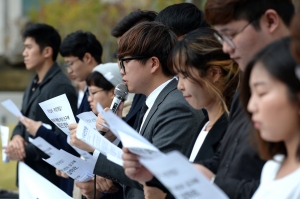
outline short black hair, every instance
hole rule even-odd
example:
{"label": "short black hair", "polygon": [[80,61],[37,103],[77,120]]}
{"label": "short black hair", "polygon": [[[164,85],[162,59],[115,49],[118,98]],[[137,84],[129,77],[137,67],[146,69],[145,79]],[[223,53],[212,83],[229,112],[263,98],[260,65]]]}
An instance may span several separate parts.
{"label": "short black hair", "polygon": [[168,26],[174,31],[177,36],[181,36],[186,34],[198,28],[205,27],[209,27],[209,24],[205,21],[203,12],[193,4],[189,3],[182,3],[178,4],[175,4],[167,7],[160,12],[158,14],[155,20],[156,21],[162,23],[167,26]]}
{"label": "short black hair", "polygon": [[52,60],[55,61],[57,58],[58,53],[61,42],[61,38],[57,30],[55,29],[51,26],[46,24],[40,23],[36,23],[30,25],[26,27],[22,35],[24,41],[27,38],[31,38],[35,40],[41,51],[46,47],[51,47],[53,52],[52,56]]}
{"label": "short black hair", "polygon": [[122,19],[118,24],[117,23],[113,29],[112,28],[111,35],[114,37],[120,37],[131,28],[135,25],[142,22],[147,21],[154,21],[157,15],[158,14],[154,11],[149,11],[145,10],[143,11],[139,9],[136,11],[134,11],[129,14]]}
{"label": "short black hair", "polygon": [[78,57],[81,61],[86,53],[90,53],[91,55],[95,60],[98,64],[102,63],[101,57],[103,52],[103,49],[101,44],[97,39],[93,33],[89,32],[84,32],[80,30],[77,31],[72,33],[66,36],[66,37],[63,41],[60,47],[60,52],[61,56],[65,57],[69,56],[73,56]]}
{"label": "short black hair", "polygon": [[89,86],[93,85],[98,87],[101,88],[106,91],[110,91],[111,89],[115,88],[113,84],[106,79],[102,74],[96,71],[95,71],[88,75],[87,79],[86,77],[86,82],[88,86]]}

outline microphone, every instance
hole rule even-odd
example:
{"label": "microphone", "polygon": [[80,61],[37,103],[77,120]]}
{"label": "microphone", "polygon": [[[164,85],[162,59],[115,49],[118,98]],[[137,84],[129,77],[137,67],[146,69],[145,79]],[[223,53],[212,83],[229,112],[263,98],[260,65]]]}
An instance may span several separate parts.
{"label": "microphone", "polygon": [[116,112],[121,102],[125,100],[128,94],[128,89],[126,85],[122,83],[118,84],[115,88],[114,92],[114,96],[110,109],[111,109],[113,113],[117,113]]}

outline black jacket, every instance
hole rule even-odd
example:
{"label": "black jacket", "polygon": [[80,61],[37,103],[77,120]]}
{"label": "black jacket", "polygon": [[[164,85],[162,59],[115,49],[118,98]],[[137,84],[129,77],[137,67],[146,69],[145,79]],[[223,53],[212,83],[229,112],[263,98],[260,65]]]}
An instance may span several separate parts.
{"label": "black jacket", "polygon": [[239,98],[239,92],[237,92],[234,97],[231,108],[228,129],[222,141],[221,146],[213,158],[199,162],[216,174],[215,182],[231,199],[247,199],[252,197],[259,185],[261,172],[265,161],[260,159],[256,149],[255,149],[253,136],[254,132],[252,124],[241,105]]}
{"label": "black jacket", "polygon": [[[42,81],[35,90],[33,93],[32,90],[34,83],[28,86],[24,94],[23,98],[21,111],[23,115],[36,121],[41,121],[44,123],[51,125],[53,130],[54,128],[57,133],[64,133],[56,127],[48,118],[39,105],[40,103],[65,93],[71,105],[73,112],[76,112],[77,107],[77,97],[76,92],[70,81],[63,73],[57,64],[55,63],[49,70]],[[21,135],[25,140],[28,144],[25,147],[26,156],[24,160],[25,163],[41,175],[57,186],[59,186],[59,177],[55,173],[55,168],[41,159],[50,157],[44,153],[37,148],[32,144],[29,141],[30,134],[26,130],[25,126],[19,122],[13,131],[12,137],[16,135]]]}

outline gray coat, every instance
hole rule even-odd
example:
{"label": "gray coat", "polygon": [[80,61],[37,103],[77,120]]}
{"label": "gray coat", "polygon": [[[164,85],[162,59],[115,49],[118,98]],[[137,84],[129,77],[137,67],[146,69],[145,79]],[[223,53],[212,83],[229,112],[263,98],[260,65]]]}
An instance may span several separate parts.
{"label": "gray coat", "polygon": [[[202,111],[195,110],[189,105],[182,95],[181,91],[177,90],[177,80],[174,79],[161,91],[154,103],[144,123],[140,132],[142,135],[160,150],[165,153],[176,150],[187,156],[189,155],[189,148],[190,142],[197,131],[199,126],[204,118]],[[138,198],[144,198],[142,185],[137,182],[130,179],[126,176],[122,167],[111,162],[104,156],[100,155],[95,166],[94,173],[124,185],[125,187],[125,199]]]}
{"label": "gray coat", "polygon": [[[62,133],[47,117],[39,105],[39,103],[60,95],[65,93],[67,96],[74,113],[76,113],[77,103],[77,96],[76,92],[69,79],[63,73],[57,64],[55,63],[49,70],[42,81],[33,93],[31,95],[31,91],[33,87],[33,83],[27,87],[23,97],[21,112],[25,116],[36,121],[41,121],[44,123],[51,125],[53,130],[54,128],[57,133]],[[30,134],[26,130],[25,126],[19,122],[13,131],[12,137],[16,135],[21,135],[25,140],[28,143],[25,147],[26,156],[24,160],[26,164],[47,179],[53,183],[59,186],[59,177],[56,176],[55,172],[55,168],[41,159],[44,158],[48,158],[48,156],[33,145],[29,141]]]}

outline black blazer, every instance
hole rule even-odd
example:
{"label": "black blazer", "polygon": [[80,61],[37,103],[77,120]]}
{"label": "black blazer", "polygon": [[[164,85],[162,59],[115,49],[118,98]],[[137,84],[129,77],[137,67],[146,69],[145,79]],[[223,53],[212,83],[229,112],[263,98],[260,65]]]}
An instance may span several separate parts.
{"label": "black blazer", "polygon": [[[31,91],[33,87],[33,83],[27,87],[23,97],[22,106],[21,111],[23,115],[36,121],[41,121],[44,123],[51,125],[54,130],[58,133],[64,133],[55,126],[52,121],[51,122],[38,104],[54,97],[58,96],[62,94],[66,94],[72,108],[73,112],[76,112],[77,106],[77,96],[76,92],[69,79],[63,73],[57,64],[55,63],[48,71],[42,81],[33,93],[31,95]],[[34,170],[54,184],[59,186],[59,177],[55,173],[55,168],[41,159],[50,157],[44,153],[37,148],[32,144],[29,141],[30,134],[26,130],[25,126],[19,122],[13,131],[12,137],[16,135],[22,136],[28,144],[25,147],[26,156],[23,161]]]}
{"label": "black blazer", "polygon": [[[221,141],[227,129],[228,125],[228,114],[224,112],[212,127],[206,137],[199,151],[196,156],[194,161],[206,160],[214,156],[214,155],[217,151],[220,145],[220,141]],[[192,141],[189,149],[191,155],[192,150],[197,139],[202,129],[207,122],[208,121],[208,117],[207,115],[204,121],[203,121],[199,127],[198,131],[199,133],[195,135]]]}
{"label": "black blazer", "polygon": [[[224,112],[211,128],[204,141],[201,147],[196,156],[194,161],[199,161],[208,159],[214,156],[214,155],[217,151],[220,145],[220,143],[227,129],[228,125],[228,114]],[[189,149],[189,154],[191,154],[192,150],[197,139],[201,131],[204,126],[209,120],[207,115],[204,120],[201,123],[196,134],[194,134],[194,136],[191,142]],[[147,182],[147,185],[152,186],[156,186],[160,188],[164,191],[168,193],[166,197],[166,199],[172,199],[174,198],[162,184],[155,178],[155,179],[149,182]]]}

